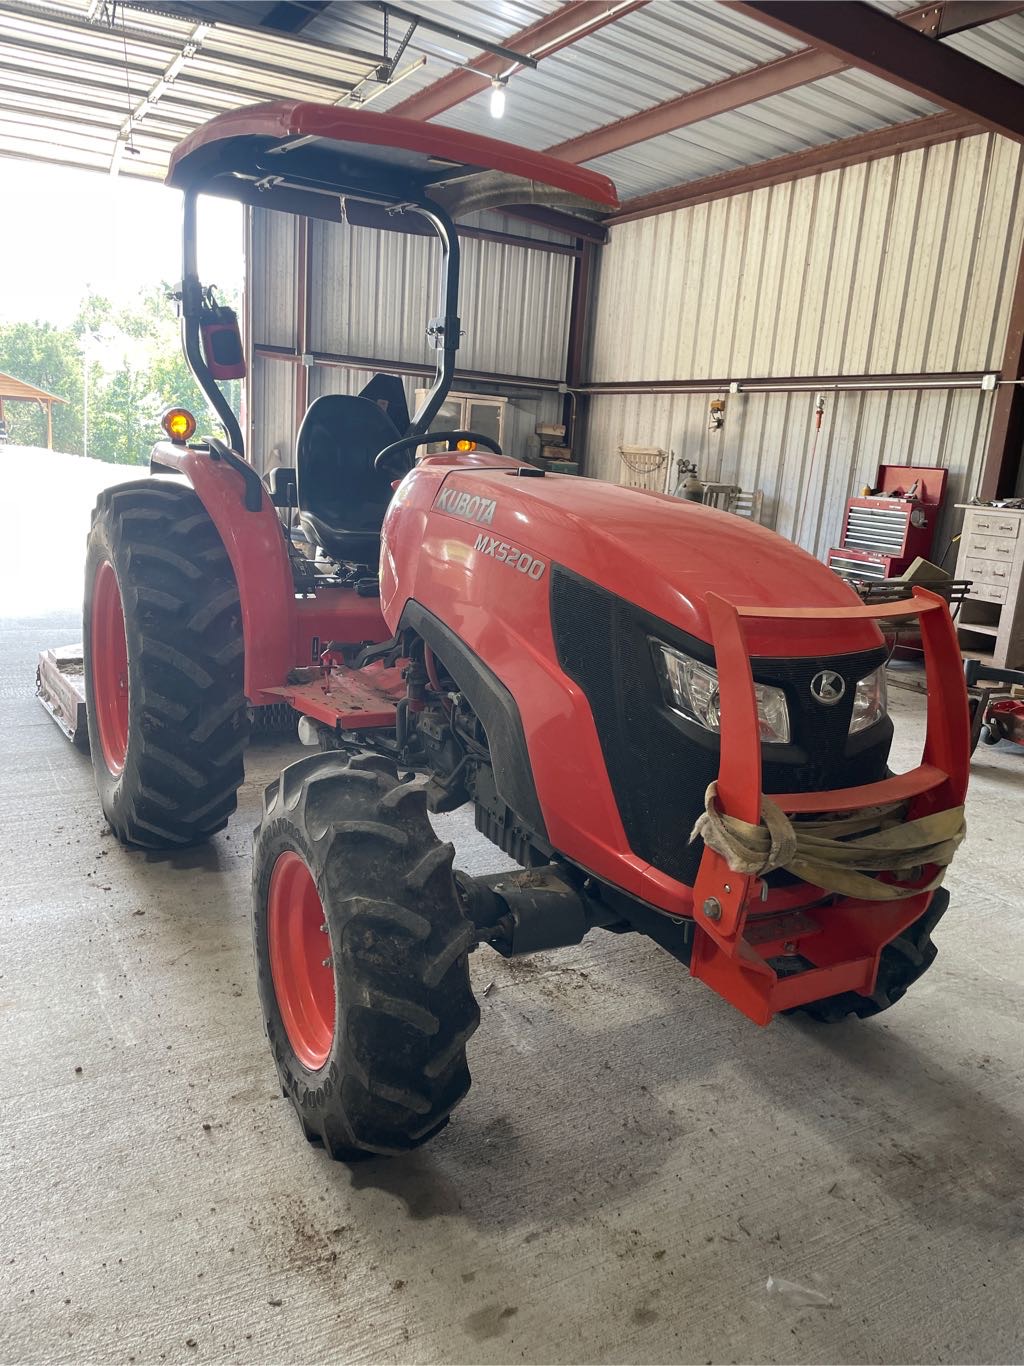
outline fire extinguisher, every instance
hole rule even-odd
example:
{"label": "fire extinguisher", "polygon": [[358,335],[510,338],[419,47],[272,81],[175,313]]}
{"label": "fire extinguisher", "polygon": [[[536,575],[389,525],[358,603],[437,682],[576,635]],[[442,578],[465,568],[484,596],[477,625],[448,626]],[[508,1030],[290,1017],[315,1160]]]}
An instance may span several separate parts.
{"label": "fire extinguisher", "polygon": [[245,378],[246,372],[243,349],[237,316],[233,309],[217,302],[212,286],[204,290],[199,323],[203,354],[207,367],[215,380],[229,380]]}

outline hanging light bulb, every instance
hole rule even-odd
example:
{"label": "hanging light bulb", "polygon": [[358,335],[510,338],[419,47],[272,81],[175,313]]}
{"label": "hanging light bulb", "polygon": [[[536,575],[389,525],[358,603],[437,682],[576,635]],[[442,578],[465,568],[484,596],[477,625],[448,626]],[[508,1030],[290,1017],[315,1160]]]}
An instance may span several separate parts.
{"label": "hanging light bulb", "polygon": [[490,113],[493,118],[499,119],[504,115],[506,102],[505,82],[498,78],[494,78],[491,82]]}

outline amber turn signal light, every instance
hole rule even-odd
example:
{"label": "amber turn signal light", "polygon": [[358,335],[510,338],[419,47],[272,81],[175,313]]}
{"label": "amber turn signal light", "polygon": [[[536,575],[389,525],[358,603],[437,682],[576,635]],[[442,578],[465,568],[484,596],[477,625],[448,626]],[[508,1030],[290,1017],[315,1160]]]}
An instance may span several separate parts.
{"label": "amber turn signal light", "polygon": [[163,430],[172,441],[179,444],[187,442],[195,433],[197,428],[196,418],[186,409],[178,407],[174,407],[167,410],[162,416],[160,420]]}
{"label": "amber turn signal light", "polygon": [[467,452],[475,450],[478,444],[474,441],[465,439],[461,439],[456,442],[456,449],[461,452]]}

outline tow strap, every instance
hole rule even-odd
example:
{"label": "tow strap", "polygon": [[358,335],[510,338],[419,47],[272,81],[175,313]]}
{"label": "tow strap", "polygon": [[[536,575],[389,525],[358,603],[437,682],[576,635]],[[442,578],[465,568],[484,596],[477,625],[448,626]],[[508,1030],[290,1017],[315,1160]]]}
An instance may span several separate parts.
{"label": "tow strap", "polygon": [[[757,826],[720,812],[716,807],[717,783],[712,782],[705,792],[705,810],[691,831],[691,842],[699,837],[737,873],[762,876],[780,867],[812,885],[839,894],[875,901],[898,900],[937,888],[967,830],[963,805],[909,821],[904,819],[909,803],[891,803],[821,820],[792,822],[779,806],[762,794],[761,823]],[[877,880],[872,874],[885,872],[912,877],[919,876],[923,865],[937,865],[936,875],[926,884],[904,887]]]}

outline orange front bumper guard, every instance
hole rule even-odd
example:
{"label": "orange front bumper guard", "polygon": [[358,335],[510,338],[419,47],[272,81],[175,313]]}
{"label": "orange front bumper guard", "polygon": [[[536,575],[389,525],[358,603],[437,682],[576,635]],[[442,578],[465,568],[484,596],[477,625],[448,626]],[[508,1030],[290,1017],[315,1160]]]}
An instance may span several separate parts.
{"label": "orange front bumper guard", "polygon": [[[918,617],[922,637],[928,690],[926,734],[921,764],[906,773],[859,787],[811,793],[771,794],[771,799],[789,815],[852,811],[878,804],[909,801],[908,820],[964,804],[970,759],[968,702],[957,635],[945,601],[933,592],[915,586],[912,598],[882,605],[832,608],[767,608],[738,606],[710,593],[707,600],[719,679],[721,734],[718,804],[722,812],[755,825],[761,820],[761,742],[752,669],[743,623],[750,618],[892,621]],[[757,877],[734,872],[721,855],[705,847],[694,888],[695,935],[690,970],[757,1023],[766,1024],[779,1011],[852,989],[868,996],[874,989],[881,950],[926,911],[932,893],[921,892],[892,903],[864,902],[810,889],[809,900],[829,903],[796,912],[757,914],[763,884]],[[780,978],[768,959],[797,952],[815,966]],[[931,865],[922,871],[921,884],[927,883],[936,871]]]}

